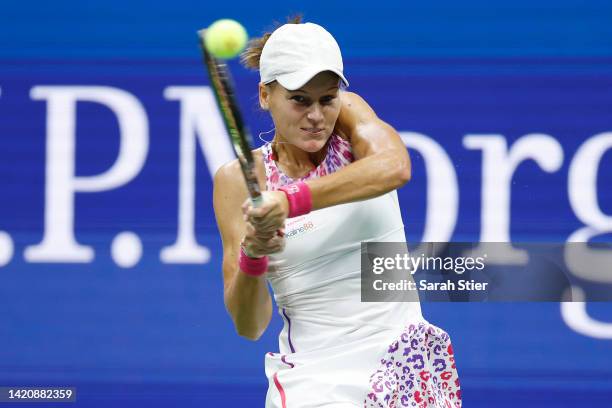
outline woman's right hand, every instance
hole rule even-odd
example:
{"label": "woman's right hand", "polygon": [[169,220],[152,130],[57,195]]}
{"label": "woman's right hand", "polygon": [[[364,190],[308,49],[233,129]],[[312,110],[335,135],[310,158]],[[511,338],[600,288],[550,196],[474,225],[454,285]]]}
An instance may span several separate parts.
{"label": "woman's right hand", "polygon": [[283,227],[289,211],[289,205],[286,194],[281,191],[263,191],[261,194],[261,202],[259,206],[254,207],[250,198],[244,201],[241,208],[244,215],[244,220],[251,223],[254,227],[260,231],[266,231],[271,233]]}
{"label": "woman's right hand", "polygon": [[246,223],[246,233],[241,244],[247,256],[257,258],[280,252],[284,249],[285,245],[284,229],[280,229],[272,232],[266,231],[258,231],[248,220]]}

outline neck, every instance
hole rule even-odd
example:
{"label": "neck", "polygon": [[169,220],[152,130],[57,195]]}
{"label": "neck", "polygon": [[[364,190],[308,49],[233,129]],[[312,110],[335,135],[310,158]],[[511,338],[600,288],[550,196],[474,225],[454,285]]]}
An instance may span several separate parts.
{"label": "neck", "polygon": [[272,143],[272,148],[276,156],[276,161],[283,166],[283,172],[293,178],[300,177],[319,165],[325,157],[327,150],[327,143],[319,151],[312,153],[305,151],[290,143],[279,133],[275,133]]}

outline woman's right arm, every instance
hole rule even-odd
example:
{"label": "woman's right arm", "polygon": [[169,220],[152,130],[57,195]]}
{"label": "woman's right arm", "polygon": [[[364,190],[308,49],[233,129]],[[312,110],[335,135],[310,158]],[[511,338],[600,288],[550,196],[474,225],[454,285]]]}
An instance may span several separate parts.
{"label": "woman's right arm", "polygon": [[241,204],[247,199],[248,195],[239,164],[235,161],[221,167],[214,176],[214,188],[213,199],[215,214],[223,245],[223,258],[224,302],[239,335],[252,340],[257,340],[264,332],[269,324],[272,314],[272,301],[264,275],[256,277],[245,274],[239,268],[240,243],[247,233],[247,224],[244,220],[241,208]]}

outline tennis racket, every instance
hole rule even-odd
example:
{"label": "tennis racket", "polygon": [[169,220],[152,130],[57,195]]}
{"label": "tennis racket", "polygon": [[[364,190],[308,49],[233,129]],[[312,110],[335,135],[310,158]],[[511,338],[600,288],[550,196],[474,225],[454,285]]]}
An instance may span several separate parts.
{"label": "tennis racket", "polygon": [[247,186],[248,192],[254,207],[258,207],[262,201],[261,193],[255,171],[255,164],[251,149],[252,139],[250,133],[244,123],[235,97],[233,81],[232,81],[229,70],[225,62],[216,58],[207,51],[204,40],[206,33],[206,29],[198,30],[199,41],[203,57],[204,64],[208,73],[211,85],[214,91],[217,103],[220,110],[234,151],[238,159]]}

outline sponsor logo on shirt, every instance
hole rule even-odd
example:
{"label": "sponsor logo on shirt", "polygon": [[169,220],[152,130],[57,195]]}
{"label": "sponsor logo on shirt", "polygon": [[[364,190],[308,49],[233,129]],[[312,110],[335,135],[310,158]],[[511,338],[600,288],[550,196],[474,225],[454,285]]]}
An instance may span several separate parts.
{"label": "sponsor logo on shirt", "polygon": [[290,227],[291,229],[287,231],[285,236],[287,240],[288,239],[294,238],[305,233],[310,230],[314,229],[314,223],[310,220],[308,220],[308,221],[300,223],[294,226]]}

